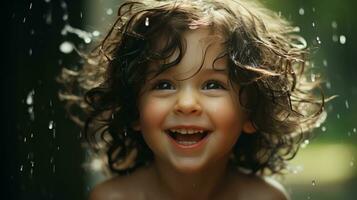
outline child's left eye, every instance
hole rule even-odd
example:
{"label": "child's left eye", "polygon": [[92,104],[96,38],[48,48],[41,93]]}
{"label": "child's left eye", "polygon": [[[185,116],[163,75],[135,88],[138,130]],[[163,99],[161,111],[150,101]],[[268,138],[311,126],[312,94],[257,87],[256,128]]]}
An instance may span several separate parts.
{"label": "child's left eye", "polygon": [[223,85],[223,84],[218,81],[212,80],[208,81],[204,84],[204,85],[202,89],[207,90],[222,89],[226,89]]}

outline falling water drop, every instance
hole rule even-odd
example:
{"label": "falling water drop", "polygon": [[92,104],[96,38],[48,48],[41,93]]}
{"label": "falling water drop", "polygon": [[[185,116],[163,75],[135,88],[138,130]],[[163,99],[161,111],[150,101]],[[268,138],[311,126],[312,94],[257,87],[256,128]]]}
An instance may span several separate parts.
{"label": "falling water drop", "polygon": [[32,105],[33,103],[33,97],[35,93],[34,89],[33,91],[32,89],[28,94],[26,100],[27,105]]}
{"label": "falling water drop", "polygon": [[332,38],[333,42],[338,42],[339,39],[337,35],[333,35]]}
{"label": "falling water drop", "polygon": [[340,35],[339,40],[341,44],[345,44],[346,42],[346,37],[344,35]]}
{"label": "falling water drop", "polygon": [[317,35],[316,40],[318,44],[321,44],[321,40]]}
{"label": "falling water drop", "polygon": [[324,132],[328,129],[324,126],[322,126],[321,130]]}
{"label": "falling water drop", "polygon": [[100,32],[96,30],[92,32],[92,34],[94,37],[98,37],[100,34]]}
{"label": "falling water drop", "polygon": [[331,83],[330,82],[326,82],[326,87],[327,89],[331,89]]}
{"label": "falling water drop", "polygon": [[349,104],[348,100],[345,100],[345,105],[346,109],[349,109]]}
{"label": "falling water drop", "polygon": [[69,14],[64,14],[62,17],[63,21],[67,21],[69,16],[67,15]]}
{"label": "falling water drop", "polygon": [[30,48],[29,51],[29,52],[30,57],[33,53],[32,48]]}
{"label": "falling water drop", "polygon": [[316,26],[315,22],[312,22],[312,27],[315,27]]}
{"label": "falling water drop", "polygon": [[24,171],[23,170],[23,165],[21,165],[20,168],[20,172]]}
{"label": "falling water drop", "polygon": [[145,22],[145,26],[149,26],[149,19],[150,18],[146,17]]}
{"label": "falling water drop", "polygon": [[303,8],[300,8],[299,10],[299,14],[302,15],[304,15],[305,12]]}
{"label": "falling water drop", "polygon": [[331,23],[331,27],[335,29],[339,26],[338,25],[336,21],[332,21]]}
{"label": "falling water drop", "polygon": [[323,66],[327,67],[328,65],[328,63],[326,59],[324,59],[323,62]]}
{"label": "falling water drop", "polygon": [[106,14],[108,15],[112,15],[113,14],[113,10],[110,8],[106,10]]}
{"label": "falling water drop", "polygon": [[71,43],[67,41],[64,41],[60,46],[59,48],[62,53],[68,54],[72,52],[74,48],[74,45]]}
{"label": "falling water drop", "polygon": [[340,119],[340,115],[339,112],[336,116],[337,119]]}
{"label": "falling water drop", "polygon": [[356,131],[356,128],[353,128],[353,132],[356,133],[357,129]]}
{"label": "falling water drop", "polygon": [[26,21],[26,17],[24,17],[22,22],[25,23]]}
{"label": "falling water drop", "polygon": [[52,130],[54,126],[54,122],[51,120],[49,123],[48,127],[51,131]]}
{"label": "falling water drop", "polygon": [[27,138],[25,136],[24,138],[24,143],[28,142],[27,141]]}
{"label": "falling water drop", "polygon": [[32,3],[31,1],[29,8],[30,11],[32,8]]}
{"label": "falling water drop", "polygon": [[312,180],[312,186],[316,186],[316,180]]}

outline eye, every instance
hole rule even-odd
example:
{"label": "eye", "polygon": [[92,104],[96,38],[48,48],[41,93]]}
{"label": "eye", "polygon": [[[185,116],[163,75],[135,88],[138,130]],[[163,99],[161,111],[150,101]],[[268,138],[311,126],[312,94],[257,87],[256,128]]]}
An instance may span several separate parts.
{"label": "eye", "polygon": [[161,81],[157,81],[153,86],[153,89],[156,90],[173,90],[175,89],[173,85],[170,81],[164,80],[159,80]]}
{"label": "eye", "polygon": [[214,80],[210,80],[208,81],[204,84],[204,85],[202,89],[207,90],[212,90],[225,89],[223,90],[227,89],[223,86],[223,84],[218,81]]}

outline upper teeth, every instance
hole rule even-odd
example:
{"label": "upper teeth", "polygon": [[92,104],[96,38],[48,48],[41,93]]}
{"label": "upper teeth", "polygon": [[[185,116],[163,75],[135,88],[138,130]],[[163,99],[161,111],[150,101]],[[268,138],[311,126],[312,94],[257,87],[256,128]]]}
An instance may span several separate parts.
{"label": "upper teeth", "polygon": [[205,131],[203,130],[197,130],[183,129],[168,129],[172,132],[174,132],[182,134],[191,134],[198,133],[202,133]]}

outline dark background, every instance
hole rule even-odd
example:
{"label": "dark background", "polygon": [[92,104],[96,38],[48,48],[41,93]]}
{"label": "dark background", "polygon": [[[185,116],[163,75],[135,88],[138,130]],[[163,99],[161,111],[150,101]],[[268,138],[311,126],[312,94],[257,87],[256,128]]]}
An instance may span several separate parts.
{"label": "dark background", "polygon": [[[64,54],[58,50],[62,41],[70,41],[76,45],[86,47],[81,39],[73,35],[60,35],[65,24],[92,31],[93,27],[84,20],[90,13],[88,6],[92,1],[78,0],[74,1],[54,0],[48,2],[44,0],[32,1],[18,0],[5,3],[3,28],[3,63],[1,67],[1,89],[2,93],[1,104],[2,121],[1,140],[1,199],[85,199],[91,184],[85,179],[89,172],[82,166],[86,155],[81,143],[82,139],[80,129],[69,120],[58,97],[60,86],[55,80],[62,67],[79,67],[78,56],[74,53]],[[313,58],[315,67],[312,71],[320,73],[325,81],[323,87],[327,96],[336,95],[340,96],[329,103],[326,108],[329,114],[325,123],[315,133],[320,136],[310,144],[322,148],[330,143],[345,146],[353,155],[357,155],[357,135],[354,130],[357,126],[357,86],[356,82],[357,68],[356,54],[357,50],[356,34],[357,35],[356,1],[348,0],[264,0],[265,4],[289,19],[299,26],[310,47],[314,48]],[[355,172],[350,177],[335,183],[327,183],[317,180],[318,184],[312,186],[310,182],[299,182],[293,186],[293,199],[353,199],[356,194],[356,156],[352,156],[349,163],[334,163],[338,165],[351,165],[349,169]],[[98,0],[99,3],[106,2],[116,6],[120,1],[108,0]],[[33,103],[29,104],[26,100],[33,90]],[[346,37],[346,42],[342,45],[339,39],[341,35]],[[97,16],[99,23],[109,23],[109,21],[103,21],[101,16]],[[313,169],[317,171],[326,167],[322,164]],[[298,13],[302,7],[305,14]],[[337,22],[337,27],[332,27],[333,22]],[[102,15],[105,16],[105,10],[101,10]],[[117,10],[113,6],[114,16]],[[67,14],[69,19],[63,19]],[[339,40],[334,40],[334,34]]]}

